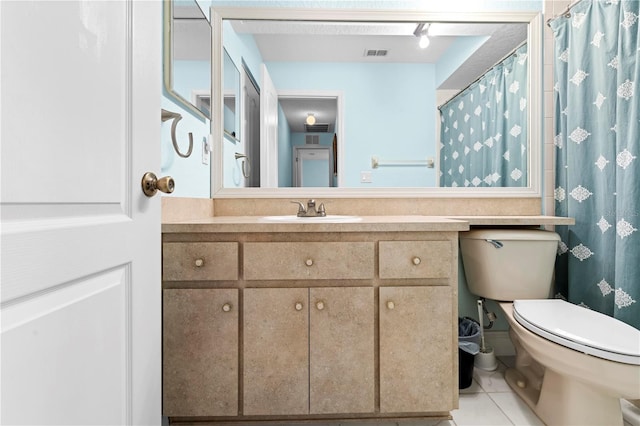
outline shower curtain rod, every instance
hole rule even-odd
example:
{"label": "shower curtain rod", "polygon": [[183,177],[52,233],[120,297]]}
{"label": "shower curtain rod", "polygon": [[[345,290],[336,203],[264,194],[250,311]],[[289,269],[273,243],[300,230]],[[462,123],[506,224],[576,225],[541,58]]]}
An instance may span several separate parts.
{"label": "shower curtain rod", "polygon": [[448,100],[437,107],[438,110],[441,110],[443,106],[444,106],[450,102],[461,94],[474,84],[484,77],[487,73],[499,65],[509,57],[514,54],[517,50],[527,43],[527,41],[524,41],[507,54],[505,55],[498,61],[477,78],[470,83]]}
{"label": "shower curtain rod", "polygon": [[549,18],[546,22],[548,27],[549,25],[550,27],[551,22],[560,17],[563,17],[568,18],[571,16],[570,11],[574,6],[583,1],[581,0],[575,0],[571,3],[570,3],[562,13],[552,18]]}

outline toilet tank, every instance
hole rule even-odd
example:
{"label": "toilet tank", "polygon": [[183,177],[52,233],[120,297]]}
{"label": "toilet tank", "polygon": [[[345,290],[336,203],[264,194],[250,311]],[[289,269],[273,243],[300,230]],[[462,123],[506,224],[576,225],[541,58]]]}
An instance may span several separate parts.
{"label": "toilet tank", "polygon": [[553,287],[552,281],[555,261],[560,238],[556,233],[542,230],[481,229],[460,233],[460,248],[467,284],[471,293],[489,299],[503,301],[510,301],[518,299],[544,299],[550,297]]}

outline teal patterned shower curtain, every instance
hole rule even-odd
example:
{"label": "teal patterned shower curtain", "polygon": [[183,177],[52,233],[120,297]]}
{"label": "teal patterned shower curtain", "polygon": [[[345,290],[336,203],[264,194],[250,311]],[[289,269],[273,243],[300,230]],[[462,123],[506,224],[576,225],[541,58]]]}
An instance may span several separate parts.
{"label": "teal patterned shower curtain", "polygon": [[469,87],[440,107],[441,121],[440,150],[440,186],[447,187],[523,187],[528,185],[527,166],[527,124],[528,60],[527,48],[526,44],[517,49],[505,59],[491,69]]}
{"label": "teal patterned shower curtain", "polygon": [[640,79],[640,2],[619,0],[583,0],[571,8],[570,13],[549,22],[555,36],[555,109],[556,181],[554,194],[557,215],[574,217],[577,225],[556,228],[563,241],[560,245],[556,270],[556,283],[559,294],[570,301],[612,316],[640,329],[640,159],[640,99],[637,94],[637,86]]}

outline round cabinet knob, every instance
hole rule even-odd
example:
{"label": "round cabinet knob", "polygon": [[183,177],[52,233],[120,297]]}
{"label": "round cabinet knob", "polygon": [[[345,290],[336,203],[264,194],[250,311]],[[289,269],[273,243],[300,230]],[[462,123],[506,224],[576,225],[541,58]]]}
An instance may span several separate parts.
{"label": "round cabinet knob", "polygon": [[228,303],[225,303],[222,307],[223,312],[230,312],[232,308],[232,305]]}
{"label": "round cabinet knob", "polygon": [[395,307],[395,303],[392,301],[388,301],[386,305],[389,310],[393,310]]}
{"label": "round cabinet knob", "polygon": [[417,257],[413,257],[412,262],[415,265],[419,265],[421,263],[421,259],[420,258],[416,256]]}
{"label": "round cabinet knob", "polygon": [[204,260],[200,258],[199,258],[195,260],[195,263],[194,261],[196,267],[202,267],[204,264]]}
{"label": "round cabinet knob", "polygon": [[316,304],[317,309],[319,310],[323,310],[325,306],[323,301],[318,301]]}
{"label": "round cabinet knob", "polygon": [[308,266],[312,266],[314,262],[313,261],[313,260],[309,258],[309,260],[308,258],[305,262],[305,264]]}
{"label": "round cabinet knob", "polygon": [[301,311],[303,308],[303,304],[301,302],[297,302],[295,305],[295,310],[297,311]]}

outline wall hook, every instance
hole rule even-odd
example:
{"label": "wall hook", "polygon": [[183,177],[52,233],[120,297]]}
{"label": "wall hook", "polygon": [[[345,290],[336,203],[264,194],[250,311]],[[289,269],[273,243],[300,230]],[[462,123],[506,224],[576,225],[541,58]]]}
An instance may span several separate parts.
{"label": "wall hook", "polygon": [[161,112],[161,118],[162,122],[169,120],[173,120],[171,127],[171,137],[173,146],[176,152],[180,157],[185,158],[189,157],[191,155],[193,148],[193,136],[192,132],[189,132],[189,146],[186,154],[182,154],[179,149],[177,142],[176,135],[176,128],[178,123],[182,118],[181,114],[162,109]]}

